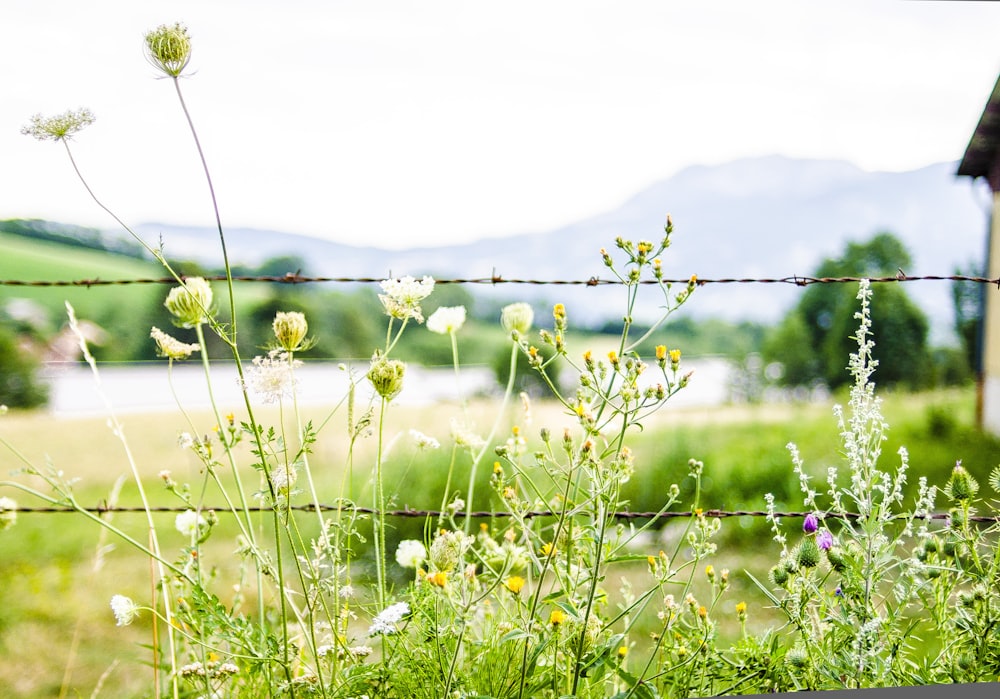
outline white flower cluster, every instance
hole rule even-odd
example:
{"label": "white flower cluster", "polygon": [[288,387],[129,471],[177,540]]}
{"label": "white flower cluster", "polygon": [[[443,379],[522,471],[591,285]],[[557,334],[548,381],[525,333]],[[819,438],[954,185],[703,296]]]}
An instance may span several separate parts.
{"label": "white flower cluster", "polygon": [[423,433],[415,429],[410,429],[409,434],[414,441],[418,449],[423,450],[432,450],[440,448],[440,444],[438,440]]}
{"label": "white flower cluster", "polygon": [[439,307],[427,320],[427,329],[433,332],[444,335],[457,332],[464,324],[466,320],[466,309],[463,305],[454,307]]}
{"label": "white flower cluster", "polygon": [[391,605],[377,615],[373,620],[368,632],[368,636],[385,635],[390,635],[396,632],[396,624],[411,612],[408,604],[404,602],[400,602]]}
{"label": "white flower cluster", "polygon": [[202,528],[208,525],[207,520],[198,513],[193,510],[187,510],[177,515],[175,519],[175,527],[177,531],[186,537],[192,537],[197,536]]}
{"label": "white flower cluster", "polygon": [[135,604],[133,600],[126,596],[118,594],[111,598],[110,605],[118,626],[125,626],[130,624],[139,614],[139,607]]}
{"label": "white flower cluster", "polygon": [[298,381],[294,374],[294,370],[302,365],[300,360],[290,360],[288,353],[281,350],[272,350],[266,357],[258,356],[253,359],[253,366],[248,372],[246,381],[248,388],[258,395],[266,403],[273,403],[292,396]]}
{"label": "white flower cluster", "polygon": [[432,277],[426,275],[422,280],[418,281],[411,276],[407,276],[400,279],[390,279],[382,281],[380,285],[385,293],[378,296],[388,315],[401,320],[411,318],[423,323],[423,317],[419,303],[433,291],[434,281]]}
{"label": "white flower cluster", "polygon": [[417,540],[404,540],[399,543],[395,556],[397,563],[404,568],[417,568],[427,559],[427,551],[423,543]]}

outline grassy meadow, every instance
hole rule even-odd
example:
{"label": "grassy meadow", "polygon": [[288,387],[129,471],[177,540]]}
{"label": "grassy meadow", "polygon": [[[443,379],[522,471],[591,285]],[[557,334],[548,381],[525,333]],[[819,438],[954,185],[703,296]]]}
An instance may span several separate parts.
{"label": "grassy meadow", "polygon": [[[150,562],[118,541],[113,548],[97,526],[75,515],[21,512],[15,527],[0,535],[0,697],[80,696],[117,697],[145,696],[151,679],[143,669],[151,632],[149,615],[129,627],[117,627],[107,603],[114,594],[126,594],[137,600],[149,599]],[[624,495],[633,511],[658,510],[670,482],[682,485],[681,508],[690,506],[690,480],[684,477],[689,457],[705,461],[701,504],[703,508],[763,510],[763,492],[775,492],[778,511],[804,509],[785,443],[796,441],[809,471],[821,484],[828,466],[841,463],[836,423],[829,404],[740,406],[660,411],[633,442],[637,467]],[[63,471],[82,504],[139,504],[121,443],[102,418],[60,419],[41,412],[12,413],[0,418],[0,435],[32,463]],[[974,396],[972,388],[945,392],[885,395],[884,413],[891,430],[882,458],[888,467],[895,464],[897,444],[905,444],[911,455],[910,484],[922,474],[941,486],[958,458],[982,481],[997,462],[1000,444],[973,428]],[[438,509],[448,470],[448,449],[418,452],[404,436],[413,427],[448,444],[448,421],[461,410],[458,405],[440,405],[431,410],[399,406],[389,413],[387,479],[388,504],[397,508]],[[724,520],[714,568],[729,568],[732,582],[720,616],[731,619],[720,633],[738,635],[734,605],[745,600],[751,608],[750,626],[773,623],[766,600],[743,573],[744,569],[761,579],[780,554],[763,520],[744,517]],[[196,484],[202,482],[197,459],[178,446],[178,435],[192,428],[180,414],[137,414],[123,416],[124,434],[154,506],[182,506],[161,484],[157,474],[169,470],[174,481]],[[371,439],[361,441],[352,456],[346,452],[344,408],[312,409],[302,416],[321,430],[311,464],[321,501],[331,502],[349,477],[356,502],[371,505],[370,470],[375,447]],[[232,596],[228,581],[235,580],[235,529],[220,511],[220,525],[201,555],[219,565],[220,597]],[[552,405],[536,402],[529,418],[518,404],[510,409],[508,428],[517,424],[533,445],[542,426],[557,434],[575,420]],[[399,539],[418,537],[429,523],[420,518],[390,521],[389,551]],[[186,541],[171,526],[174,514],[158,514],[166,558],[176,557]],[[604,583],[613,598],[632,576],[644,576],[645,562],[621,568]],[[141,541],[145,538],[145,522],[142,513],[116,513],[113,521]],[[635,552],[641,560],[676,539],[672,525],[648,535],[648,549]],[[490,495],[485,472],[477,508],[505,509],[496,494]],[[486,403],[469,405],[471,419],[484,425],[491,420]],[[0,488],[0,495],[14,497],[24,509],[41,504],[10,488]],[[208,413],[191,415],[199,431],[211,432],[216,419]],[[5,475],[19,466],[16,459],[6,450],[0,460]],[[307,536],[316,516],[302,511],[297,515]],[[202,496],[208,506],[222,505],[211,487]],[[460,464],[452,477],[460,485],[467,477]],[[356,574],[365,575],[364,550]],[[261,517],[262,536],[266,536],[266,517]],[[264,412],[264,421],[279,418]],[[14,479],[35,485],[28,477]]]}

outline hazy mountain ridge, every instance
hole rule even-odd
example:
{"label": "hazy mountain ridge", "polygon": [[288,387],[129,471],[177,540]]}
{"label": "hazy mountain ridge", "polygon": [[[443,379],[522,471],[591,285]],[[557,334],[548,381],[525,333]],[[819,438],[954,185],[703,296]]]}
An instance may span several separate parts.
{"label": "hazy mountain ridge", "polygon": [[[663,259],[666,276],[677,278],[808,276],[823,257],[839,254],[848,240],[862,240],[883,229],[897,234],[911,250],[914,262],[907,275],[946,274],[984,256],[987,215],[968,180],[955,178],[956,163],[941,163],[906,172],[866,172],[847,162],[766,156],[714,166],[692,166],[637,193],[616,209],[551,231],[474,241],[466,244],[391,251],[342,244],[280,232],[230,229],[226,237],[233,260],[253,264],[277,255],[296,254],[308,261],[308,273],[330,276],[381,276],[430,273],[439,276],[488,277],[495,273],[507,278],[564,279],[610,278],[598,252],[602,246],[613,252],[615,237],[659,240],[668,212],[676,223],[672,245]],[[690,306],[690,313],[770,322],[780,317],[798,298],[795,286],[751,284],[747,285],[707,285],[699,289]],[[491,292],[505,297],[546,298],[564,301],[578,317],[619,316],[621,295],[601,288],[510,286]],[[141,232],[154,237],[162,233],[168,255],[219,263],[217,236],[212,230],[144,223]],[[951,301],[946,282],[914,282],[905,287],[926,309],[939,333],[951,324]]]}

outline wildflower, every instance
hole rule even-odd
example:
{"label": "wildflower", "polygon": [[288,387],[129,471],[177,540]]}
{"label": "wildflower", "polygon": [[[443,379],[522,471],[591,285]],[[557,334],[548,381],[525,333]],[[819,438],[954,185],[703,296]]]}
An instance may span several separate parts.
{"label": "wildflower", "polygon": [[151,329],[150,337],[156,342],[158,356],[164,357],[175,360],[183,360],[189,358],[192,353],[201,350],[200,345],[196,343],[192,344],[184,343],[153,326]]}
{"label": "wildflower", "polygon": [[191,277],[186,280],[182,286],[172,288],[163,304],[174,317],[173,321],[178,327],[192,328],[207,322],[212,311],[213,293],[210,284],[202,277]]}
{"label": "wildflower", "polygon": [[433,585],[438,587],[443,588],[447,585],[447,573],[443,571],[437,571],[427,576],[427,580]]}
{"label": "wildflower", "polygon": [[813,539],[804,539],[799,546],[797,563],[800,567],[807,568],[815,567],[819,562],[819,549],[816,543]]}
{"label": "wildflower", "polygon": [[550,614],[548,623],[557,628],[560,624],[564,623],[567,617],[566,613],[560,609],[554,609]]}
{"label": "wildflower", "polygon": [[502,309],[501,316],[501,321],[502,325],[507,332],[514,333],[523,334],[527,333],[530,329],[533,322],[534,314],[532,307],[528,304],[523,302],[518,302],[506,306]]}
{"label": "wildflower", "polygon": [[457,564],[472,541],[472,537],[467,538],[463,532],[443,530],[432,543],[430,548],[429,557],[434,569],[441,571],[451,571]]}
{"label": "wildflower", "polygon": [[17,515],[17,503],[13,499],[6,497],[0,497],[0,531],[13,527],[16,523]]}
{"label": "wildflower", "polygon": [[409,434],[414,441],[418,449],[423,450],[431,450],[438,449],[440,445],[439,441],[415,429],[410,429]]}
{"label": "wildflower", "polygon": [[742,601],[737,603],[735,609],[738,618],[741,622],[746,620],[747,614],[747,604]]}
{"label": "wildflower", "polygon": [[403,378],[405,373],[406,365],[398,360],[388,360],[376,352],[368,372],[367,377],[378,395],[387,400],[392,400],[400,393],[403,387]]}
{"label": "wildflower", "polygon": [[38,140],[66,141],[80,131],[94,122],[95,118],[89,109],[83,108],[77,110],[69,110],[61,114],[50,117],[44,117],[40,114],[36,114],[31,117],[31,123],[20,130],[22,134],[29,135]]}
{"label": "wildflower", "polygon": [[508,577],[504,584],[512,593],[516,595],[520,593],[524,586],[526,581],[523,577],[517,575]]}
{"label": "wildflower", "polygon": [[281,464],[277,466],[270,471],[270,482],[275,493],[287,497],[298,478],[298,472],[294,465]]}
{"label": "wildflower", "polygon": [[808,534],[816,532],[818,528],[818,519],[814,513],[810,513],[806,515],[803,524],[803,531]]}
{"label": "wildflower", "polygon": [[378,296],[388,316],[402,320],[412,318],[419,322],[423,322],[423,317],[419,303],[433,291],[434,281],[432,277],[426,276],[420,281],[415,280],[412,276],[407,276],[397,280],[389,279],[379,283],[385,293]]}
{"label": "wildflower", "polygon": [[427,329],[435,333],[444,335],[457,332],[463,326],[466,319],[466,309],[463,305],[454,307],[439,307],[427,320]]}
{"label": "wildflower", "polygon": [[451,422],[451,434],[457,446],[467,448],[476,452],[486,446],[486,440],[477,434],[473,432],[464,424],[458,421],[453,418]]}
{"label": "wildflower", "polygon": [[194,439],[190,433],[186,432],[182,432],[178,438],[178,444],[182,449],[192,448],[195,444]]}
{"label": "wildflower", "polygon": [[714,567],[710,564],[706,566],[705,571],[707,579],[711,582],[714,582],[716,576],[715,573]]}
{"label": "wildflower", "polygon": [[979,486],[976,481],[961,464],[961,461],[958,461],[945,488],[946,494],[952,499],[958,501],[966,501],[972,499],[978,491]]}
{"label": "wildflower", "polygon": [[655,348],[655,357],[658,363],[662,364],[665,362],[667,354],[666,345],[657,345]]}
{"label": "wildflower", "polygon": [[294,370],[303,364],[298,360],[291,360],[289,354],[278,348],[270,351],[266,357],[258,356],[253,359],[252,366],[247,373],[247,386],[260,397],[264,403],[274,403],[293,395],[297,380],[294,374]]}
{"label": "wildflower", "polygon": [[672,370],[676,371],[678,369],[681,357],[681,349],[674,349],[669,351],[669,356]]}
{"label": "wildflower", "polygon": [[404,602],[400,602],[389,606],[377,615],[373,620],[368,632],[368,636],[383,635],[390,635],[396,632],[396,624],[411,612],[408,604]]}
{"label": "wildflower", "polygon": [[111,598],[110,605],[116,620],[116,626],[123,626],[129,625],[132,621],[138,617],[140,609],[128,596],[117,594]]}
{"label": "wildflower", "polygon": [[823,529],[816,535],[816,543],[821,550],[828,551],[832,548],[834,541],[833,536],[829,530]]}
{"label": "wildflower", "polygon": [[272,324],[272,329],[279,347],[289,353],[305,349],[304,343],[308,329],[308,324],[303,312],[278,312]]}
{"label": "wildflower", "polygon": [[178,78],[190,61],[191,43],[186,26],[177,22],[173,26],[161,25],[154,30],[147,32],[144,38],[147,59],[153,67],[159,70],[169,77]]}
{"label": "wildflower", "polygon": [[427,551],[423,543],[417,540],[402,540],[397,547],[395,556],[397,563],[404,568],[416,568],[420,567],[427,557]]}
{"label": "wildflower", "polygon": [[201,529],[209,524],[207,520],[201,515],[193,510],[186,510],[175,517],[175,527],[179,533],[187,537],[193,537],[200,533]]}
{"label": "wildflower", "polygon": [[623,659],[627,656],[628,650],[628,646],[620,646],[617,651],[617,656],[618,654],[619,659]]}

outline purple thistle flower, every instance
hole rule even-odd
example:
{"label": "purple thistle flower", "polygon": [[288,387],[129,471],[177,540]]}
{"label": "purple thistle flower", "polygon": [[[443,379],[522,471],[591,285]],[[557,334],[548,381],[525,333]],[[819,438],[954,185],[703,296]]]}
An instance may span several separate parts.
{"label": "purple thistle flower", "polygon": [[824,529],[818,533],[816,537],[816,542],[819,548],[823,550],[828,550],[834,545],[834,539],[829,530]]}
{"label": "purple thistle flower", "polygon": [[810,534],[816,532],[818,528],[818,520],[815,514],[809,513],[805,518],[803,524],[803,529],[805,533]]}

